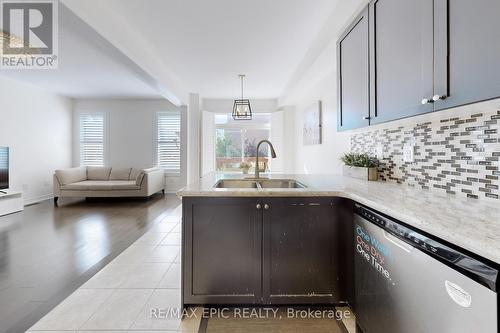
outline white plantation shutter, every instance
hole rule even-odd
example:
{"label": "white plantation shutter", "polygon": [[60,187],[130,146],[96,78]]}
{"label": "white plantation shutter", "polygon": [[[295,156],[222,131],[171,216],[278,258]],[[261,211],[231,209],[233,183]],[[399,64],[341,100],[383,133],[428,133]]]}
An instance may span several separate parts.
{"label": "white plantation shutter", "polygon": [[168,173],[172,173],[176,174],[180,173],[181,155],[181,116],[179,111],[172,111],[170,112],[161,112],[157,113],[157,161],[158,167],[162,168]]}
{"label": "white plantation shutter", "polygon": [[104,166],[104,158],[105,160],[104,151],[104,114],[80,114],[80,166]]}

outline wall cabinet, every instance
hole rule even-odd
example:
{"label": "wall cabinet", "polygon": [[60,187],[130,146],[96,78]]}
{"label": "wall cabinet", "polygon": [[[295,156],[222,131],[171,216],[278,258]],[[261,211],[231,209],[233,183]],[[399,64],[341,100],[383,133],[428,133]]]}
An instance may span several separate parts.
{"label": "wall cabinet", "polygon": [[370,55],[372,67],[371,100],[371,109],[372,113],[371,124],[379,123],[432,111],[432,103],[421,104],[423,98],[432,99],[433,93],[433,0],[375,0],[370,5],[371,28]]}
{"label": "wall cabinet", "polygon": [[365,9],[344,33],[337,43],[338,92],[338,128],[343,130],[357,128],[369,125],[370,115],[369,106],[369,30],[368,9]]}
{"label": "wall cabinet", "polygon": [[498,13],[500,13],[500,0],[435,0],[435,28],[436,32],[435,43],[435,57],[436,61],[435,80],[435,98],[434,109],[438,110],[490,99],[500,97],[500,26],[498,22]]}
{"label": "wall cabinet", "polygon": [[183,198],[183,304],[330,304],[348,300],[347,290],[353,290],[347,285],[342,285],[352,280],[352,266],[345,258],[352,258],[352,251],[348,236],[352,214],[342,213],[353,209],[349,201],[338,198]]}
{"label": "wall cabinet", "polygon": [[[369,115],[370,125],[490,99],[500,97],[500,26],[496,22],[496,14],[500,12],[500,0],[480,0],[476,1],[462,0],[373,0],[360,16],[369,23],[369,107],[363,104],[364,99],[358,92],[356,96],[357,103],[353,108],[350,99],[355,95],[352,87],[365,86],[366,78],[350,68],[350,63],[343,63],[348,58],[355,59],[358,65],[364,62],[358,58],[365,53],[365,47],[358,47],[357,57],[346,42],[356,39],[359,45],[362,38],[353,34],[351,25],[342,36],[338,43],[339,73],[339,129],[348,129],[366,126],[366,122],[344,123],[344,119],[359,118],[360,114]],[[358,24],[360,18],[356,18],[353,24]]]}

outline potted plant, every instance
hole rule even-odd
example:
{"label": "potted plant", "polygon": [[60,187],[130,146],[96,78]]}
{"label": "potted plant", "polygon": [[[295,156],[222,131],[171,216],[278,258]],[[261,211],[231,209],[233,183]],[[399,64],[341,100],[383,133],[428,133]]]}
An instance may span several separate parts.
{"label": "potted plant", "polygon": [[340,158],[345,165],[343,171],[344,176],[361,179],[363,180],[376,181],[378,180],[378,168],[379,162],[376,158],[369,155],[365,153],[346,153]]}
{"label": "potted plant", "polygon": [[251,166],[251,164],[247,162],[241,162],[239,167],[242,171],[243,174],[248,174],[249,170]]}

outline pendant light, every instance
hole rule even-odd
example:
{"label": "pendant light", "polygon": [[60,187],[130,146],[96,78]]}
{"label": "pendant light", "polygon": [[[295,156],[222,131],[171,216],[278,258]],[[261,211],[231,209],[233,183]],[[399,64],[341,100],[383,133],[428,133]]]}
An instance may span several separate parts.
{"label": "pendant light", "polygon": [[241,74],[239,75],[241,82],[241,99],[236,99],[234,102],[233,110],[232,112],[232,116],[234,120],[251,120],[252,118],[252,113],[249,99],[244,99],[243,96],[243,81],[245,77],[245,75]]}

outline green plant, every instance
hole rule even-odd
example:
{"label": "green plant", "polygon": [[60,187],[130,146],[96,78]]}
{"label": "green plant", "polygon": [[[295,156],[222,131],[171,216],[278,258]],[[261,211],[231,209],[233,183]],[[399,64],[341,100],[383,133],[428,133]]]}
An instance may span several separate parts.
{"label": "green plant", "polygon": [[371,156],[365,153],[359,154],[361,153],[346,153],[341,157],[342,163],[343,161],[345,165],[353,167],[364,167],[368,168],[377,167],[379,164],[379,160],[378,162],[377,158]]}
{"label": "green plant", "polygon": [[247,169],[251,168],[251,164],[247,162],[241,162],[239,167],[241,168],[239,169]]}

